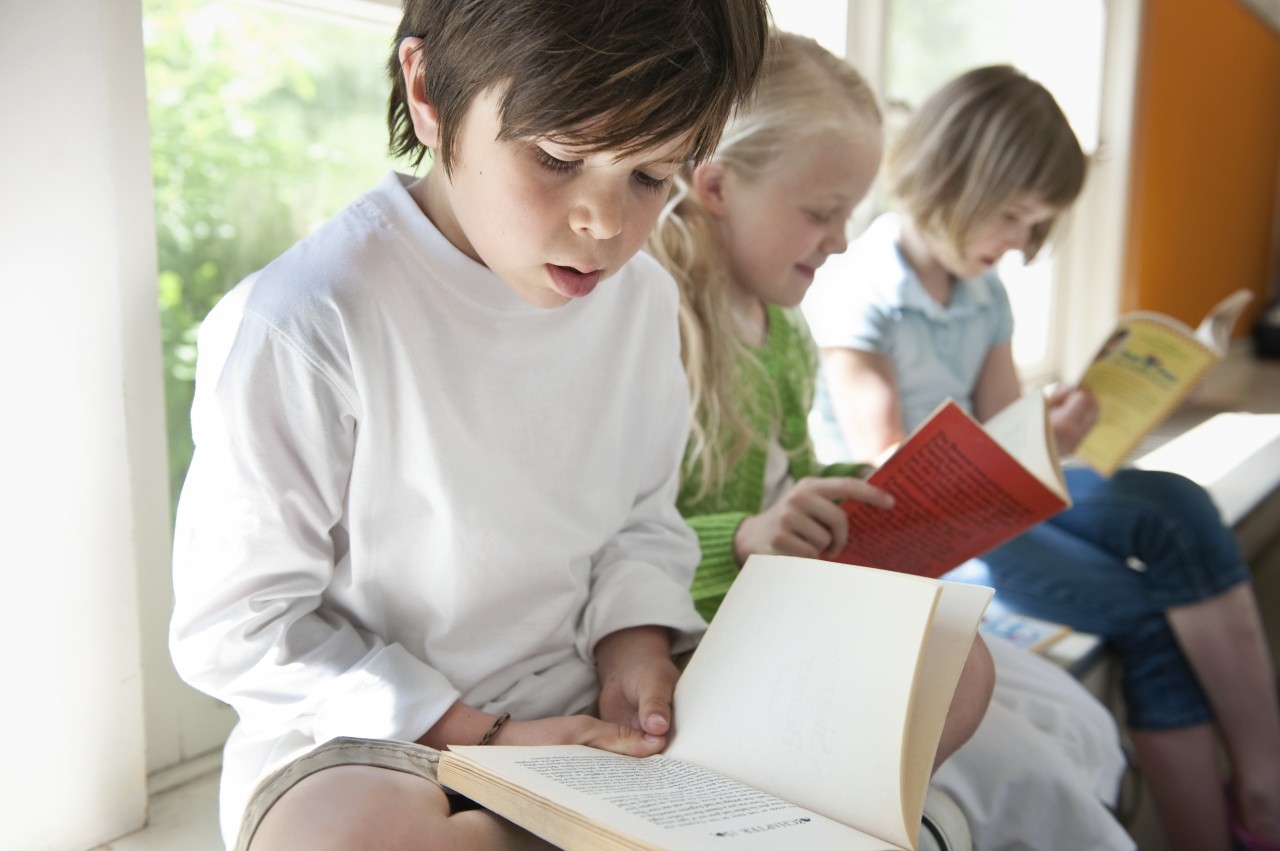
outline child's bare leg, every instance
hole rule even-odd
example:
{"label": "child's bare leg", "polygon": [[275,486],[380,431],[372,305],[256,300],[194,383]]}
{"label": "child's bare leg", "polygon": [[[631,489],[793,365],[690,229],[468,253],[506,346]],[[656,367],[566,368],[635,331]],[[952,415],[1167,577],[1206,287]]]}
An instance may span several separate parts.
{"label": "child's bare leg", "polygon": [[986,712],[994,687],[995,678],[994,667],[990,654],[980,635],[975,637],[963,669],[944,724],[933,766],[934,770],[973,735]]}
{"label": "child's bare leg", "polygon": [[1252,586],[1246,582],[1205,601],[1168,610],[1167,619],[1212,707],[1232,764],[1236,796],[1243,824],[1257,835],[1280,843],[1280,702],[1277,697],[1275,673]]}
{"label": "child's bare leg", "polygon": [[460,851],[474,849],[547,851],[553,847],[485,810],[469,810],[451,816],[447,798],[439,786],[421,777],[376,766],[334,766],[306,777],[288,790],[264,816],[250,844],[250,851],[287,851],[303,848],[313,851],[338,851],[359,848],[374,851]]}
{"label": "child's bare leg", "polygon": [[1210,723],[1164,730],[1133,730],[1130,735],[1139,765],[1155,806],[1170,851],[1228,851],[1230,844],[1226,809],[1221,787],[1214,729]]}

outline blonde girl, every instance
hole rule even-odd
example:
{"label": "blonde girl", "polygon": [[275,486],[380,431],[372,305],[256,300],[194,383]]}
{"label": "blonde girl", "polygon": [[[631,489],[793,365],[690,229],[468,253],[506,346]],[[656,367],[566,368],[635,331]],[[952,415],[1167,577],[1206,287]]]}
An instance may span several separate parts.
{"label": "blonde girl", "polygon": [[[817,354],[797,308],[824,261],[845,251],[847,219],[867,192],[878,169],[882,140],[880,113],[871,90],[853,69],[809,39],[780,32],[750,105],[734,115],[714,156],[682,175],[649,246],[680,283],[683,358],[695,404],[678,506],[701,540],[702,556],[692,591],[699,609],[710,619],[749,553],[758,552],[820,557],[842,547],[848,531],[838,501],[855,498],[891,511],[892,498],[859,479],[854,464],[821,469],[813,456],[806,423],[817,367]],[[1020,813],[1036,811],[1038,834],[1082,848],[1133,848],[1096,793],[1097,784],[1113,787],[1121,762],[1114,724],[1085,691],[1054,667],[1010,647],[991,648],[1001,669],[1001,688],[1027,685],[1018,695],[1000,693],[983,716],[992,685],[991,655],[979,639],[954,702],[938,754],[935,786],[950,792],[967,815],[979,848],[1036,848]],[[1028,709],[1030,717],[1057,718],[1070,706],[1067,737],[1078,744],[1074,755],[1009,707]],[[1079,767],[1091,761],[1102,765],[1100,782]]]}

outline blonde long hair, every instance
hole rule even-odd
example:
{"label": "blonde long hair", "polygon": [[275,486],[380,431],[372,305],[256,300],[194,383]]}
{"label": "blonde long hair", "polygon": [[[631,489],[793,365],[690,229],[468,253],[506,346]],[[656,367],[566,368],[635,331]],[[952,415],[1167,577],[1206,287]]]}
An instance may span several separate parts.
{"label": "blonde long hair", "polygon": [[[680,321],[683,359],[694,407],[687,453],[696,481],[694,499],[701,499],[718,486],[748,448],[762,439],[750,426],[735,397],[739,369],[761,369],[760,363],[742,338],[731,305],[733,282],[715,221],[691,190],[692,167],[678,175],[673,195],[660,216],[648,248],[676,279],[681,293]],[[851,118],[878,129],[883,121],[874,94],[858,72],[811,39],[791,33],[775,32],[755,92],[730,120],[711,159],[720,162],[746,180],[755,179],[788,154],[802,138],[831,129],[847,127]]]}

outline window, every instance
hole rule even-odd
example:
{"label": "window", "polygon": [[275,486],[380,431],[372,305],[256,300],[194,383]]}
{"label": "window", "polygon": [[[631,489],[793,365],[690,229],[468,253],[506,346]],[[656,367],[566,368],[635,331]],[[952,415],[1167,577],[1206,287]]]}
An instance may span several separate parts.
{"label": "window", "polygon": [[946,81],[970,68],[992,64],[1012,64],[1045,85],[1061,104],[1087,153],[1097,148],[1105,20],[1104,0],[1038,0],[1034,4],[1018,0],[972,0],[963,4],[939,0],[890,0],[886,51],[885,96],[889,104],[907,106],[917,104]]}
{"label": "window", "polygon": [[[910,109],[951,78],[971,68],[992,64],[1012,64],[1046,86],[1060,103],[1087,154],[1098,148],[1106,10],[1103,0],[1037,0],[974,0],[960,4],[944,0],[888,0],[883,97],[889,108],[889,133],[903,122]],[[998,273],[1006,283],[1017,322],[1014,343],[1014,356],[1026,374],[1041,375],[1051,372],[1055,269],[1053,247],[1030,265],[1024,265],[1020,255],[1010,254],[999,264]]]}
{"label": "window", "polygon": [[251,2],[247,0],[145,0],[144,33],[156,207],[160,297],[172,500],[176,501],[192,453],[189,418],[193,389],[196,331],[207,312],[225,292],[378,181],[389,168],[385,114],[388,85],[384,68],[399,14],[398,7],[346,0]]}

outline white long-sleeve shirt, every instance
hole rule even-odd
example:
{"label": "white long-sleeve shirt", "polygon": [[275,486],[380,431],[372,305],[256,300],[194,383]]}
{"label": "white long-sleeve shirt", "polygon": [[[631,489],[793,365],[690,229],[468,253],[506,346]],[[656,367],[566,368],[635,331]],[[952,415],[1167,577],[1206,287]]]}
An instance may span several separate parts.
{"label": "white long-sleeve shirt", "polygon": [[525,718],[564,714],[589,704],[597,690],[592,650],[599,638],[622,628],[650,624],[671,627],[688,647],[704,627],[689,598],[698,545],[674,507],[678,470],[687,435],[689,394],[679,359],[676,286],[652,259],[640,254],[590,296],[551,310],[528,305],[485,268],[455,249],[422,214],[405,188],[408,179],[395,174],[222,299],[202,327],[192,426],[196,450],[179,505],[174,554],[176,605],[170,645],[177,670],[192,685],[234,706],[240,719],[225,748],[222,799],[223,835],[232,838],[252,785],[270,771],[335,735],[416,740],[456,701]]}

